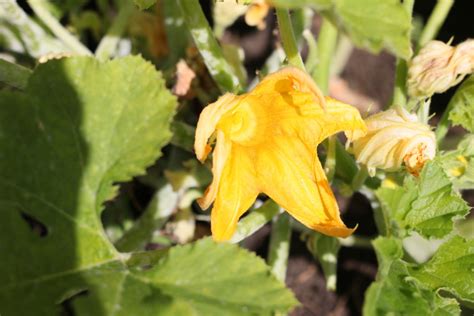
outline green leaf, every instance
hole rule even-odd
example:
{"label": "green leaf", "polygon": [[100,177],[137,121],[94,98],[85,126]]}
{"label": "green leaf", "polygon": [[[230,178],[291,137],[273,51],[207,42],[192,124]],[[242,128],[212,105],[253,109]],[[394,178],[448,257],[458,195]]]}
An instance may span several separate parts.
{"label": "green leaf", "polygon": [[157,1],[158,0],[134,0],[135,5],[137,5],[140,10],[144,10],[149,8],[154,5]]}
{"label": "green leaf", "polygon": [[28,79],[32,73],[30,69],[24,67],[7,61],[0,58],[0,82],[7,84],[18,89],[25,89]]}
{"label": "green leaf", "polygon": [[[0,149],[3,154],[0,160],[0,238],[2,242],[0,246],[0,315],[10,315],[15,311],[19,314],[31,314],[33,310],[39,314],[53,313],[59,307],[52,305],[86,288],[87,274],[111,274],[109,269],[120,269],[121,265],[116,262],[120,256],[105,237],[100,220],[103,202],[114,196],[116,188],[113,184],[143,173],[146,167],[155,161],[160,154],[160,148],[170,139],[169,124],[176,102],[164,85],[164,81],[151,64],[138,57],[130,57],[105,63],[84,56],[51,61],[38,67],[30,78],[24,93],[4,92],[0,94]],[[44,236],[39,236],[38,231],[43,231]]]}
{"label": "green leaf", "polygon": [[198,0],[177,0],[181,7],[182,11],[182,15],[185,20],[192,37],[203,59],[210,74],[222,92],[237,92],[241,88],[240,85],[239,79],[234,73],[233,69],[226,60],[221,48],[218,43],[208,23],[200,5]]}
{"label": "green leaf", "polygon": [[469,134],[458,144],[457,149],[441,153],[439,160],[446,173],[452,181],[455,189],[460,190],[474,189],[474,135]]}
{"label": "green leaf", "polygon": [[410,31],[411,33],[411,16],[405,9],[399,0],[360,0],[358,1],[348,0],[275,0],[273,2],[276,6],[289,7],[295,8],[310,5],[332,20],[337,25],[339,29],[345,32],[357,46],[367,49],[375,53],[380,52],[384,47],[399,57],[407,59],[411,56]]}
{"label": "green leaf", "polygon": [[445,236],[453,230],[453,218],[462,217],[467,214],[469,209],[465,201],[453,190],[453,186],[451,182],[438,161],[433,161],[426,164],[421,173],[419,180],[410,175],[407,176],[403,187],[391,188],[386,188],[382,187],[375,192],[382,206],[400,228],[407,230],[415,230],[425,237],[433,237],[440,238]]}
{"label": "green leaf", "polygon": [[100,219],[104,201],[114,196],[116,189],[114,184],[140,174],[160,156],[160,149],[170,138],[169,126],[176,104],[175,98],[166,90],[163,79],[151,64],[138,57],[130,57],[102,63],[92,58],[76,57],[51,61],[38,67],[30,78],[24,93],[3,91],[0,95],[0,223],[0,315],[57,315],[66,313],[62,304],[66,299],[77,315],[235,315],[247,314],[269,315],[275,311],[287,312],[296,302],[290,291],[274,278],[262,260],[235,246],[204,240],[188,246],[130,255],[119,253],[106,238]]}
{"label": "green leaf", "polygon": [[441,297],[441,296],[410,275],[409,270],[410,265],[402,260],[403,252],[401,241],[393,238],[386,238],[380,237],[373,242],[379,263],[379,271],[377,275],[377,280],[369,288],[366,293],[363,310],[363,314],[367,316],[380,315],[459,315],[460,311],[459,306],[455,299]]}
{"label": "green leaf", "polygon": [[474,239],[466,240],[461,237],[457,236],[443,244],[429,261],[419,267],[410,268],[411,274],[433,290],[438,290],[442,289],[450,292],[463,300],[474,303]]}
{"label": "green leaf", "polygon": [[459,87],[447,107],[452,109],[449,114],[449,118],[453,123],[455,125],[459,125],[471,132],[474,132],[474,77],[472,74],[468,79],[464,81],[462,85]]}

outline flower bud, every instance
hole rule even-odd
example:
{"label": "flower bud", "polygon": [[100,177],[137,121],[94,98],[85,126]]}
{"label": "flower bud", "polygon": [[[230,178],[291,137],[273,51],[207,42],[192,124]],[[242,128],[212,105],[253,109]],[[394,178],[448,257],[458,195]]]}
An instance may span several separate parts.
{"label": "flower bud", "polygon": [[432,96],[435,93],[441,93],[453,86],[458,84],[466,75],[474,72],[474,40],[470,39],[465,41],[454,47],[439,41],[432,41],[428,43],[423,47],[415,58],[413,58],[409,65],[408,76],[408,93],[413,97],[423,98]]}
{"label": "flower bud", "polygon": [[376,168],[383,169],[389,171],[396,171],[404,164],[408,171],[417,177],[419,173],[426,161],[434,158],[436,151],[436,144],[435,135],[428,125],[419,122],[416,115],[408,113],[405,109],[398,107],[371,116],[365,120],[368,132],[365,136],[361,135],[355,135],[353,142],[353,151],[358,162],[366,166],[371,176],[375,175]]}

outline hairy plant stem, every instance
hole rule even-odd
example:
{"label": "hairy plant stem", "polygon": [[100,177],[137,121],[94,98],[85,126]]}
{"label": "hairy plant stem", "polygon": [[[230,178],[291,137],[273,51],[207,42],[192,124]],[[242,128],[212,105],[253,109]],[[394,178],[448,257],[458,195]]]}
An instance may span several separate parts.
{"label": "hairy plant stem", "polygon": [[50,29],[52,33],[72,50],[73,52],[84,55],[92,55],[91,51],[84,45],[65,28],[61,25],[59,21],[49,12],[46,6],[48,1],[44,0],[29,0],[28,3],[39,19]]}
{"label": "hairy plant stem", "polygon": [[297,67],[303,70],[305,70],[304,64],[300,54],[299,53],[295,35],[293,29],[289,12],[287,9],[276,8],[276,12],[280,35],[283,47],[290,65]]}
{"label": "hairy plant stem", "polygon": [[352,181],[352,190],[355,192],[359,190],[363,185],[368,177],[368,171],[366,166],[362,165],[355,176],[354,177]]}
{"label": "hairy plant stem", "polygon": [[451,102],[450,102],[444,112],[438,124],[435,132],[437,144],[438,144],[438,148],[440,146],[445,137],[448,132],[450,124],[449,121],[449,114],[453,107],[453,103]]}
{"label": "hairy plant stem", "polygon": [[291,231],[290,219],[288,213],[281,213],[278,217],[274,218],[271,234],[268,257],[268,263],[271,267],[272,272],[280,281],[284,282],[286,277],[287,263],[289,254]]}
{"label": "hairy plant stem", "polygon": [[102,39],[99,44],[95,52],[96,57],[101,60],[105,60],[110,58],[114,56],[119,41],[121,36],[125,30],[127,26],[129,20],[134,11],[134,6],[132,2],[125,1],[120,7],[119,11],[106,35]]}

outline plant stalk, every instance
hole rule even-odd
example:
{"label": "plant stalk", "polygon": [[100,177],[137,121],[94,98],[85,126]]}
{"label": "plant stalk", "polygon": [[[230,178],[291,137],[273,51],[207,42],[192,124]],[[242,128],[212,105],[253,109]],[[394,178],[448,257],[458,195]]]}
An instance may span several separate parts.
{"label": "plant stalk", "polygon": [[289,253],[291,230],[290,219],[287,213],[281,213],[274,221],[272,227],[269,250],[268,257],[268,262],[274,275],[276,276],[278,280],[284,282],[286,277],[287,264]]}
{"label": "plant stalk", "polygon": [[65,28],[61,25],[57,19],[49,12],[46,6],[47,2],[44,0],[29,0],[28,3],[32,9],[41,21],[50,29],[53,34],[65,44],[74,52],[83,55],[92,55],[91,51],[84,45]]}
{"label": "plant stalk", "polygon": [[305,70],[304,64],[300,54],[299,53],[295,35],[293,29],[288,9],[277,8],[276,12],[280,34],[281,39],[283,47],[290,65],[297,67],[303,70]]}
{"label": "plant stalk", "polygon": [[424,46],[425,44],[434,39],[437,35],[446,18],[450,11],[450,10],[454,3],[454,0],[438,0],[421,34],[417,44],[417,50]]}

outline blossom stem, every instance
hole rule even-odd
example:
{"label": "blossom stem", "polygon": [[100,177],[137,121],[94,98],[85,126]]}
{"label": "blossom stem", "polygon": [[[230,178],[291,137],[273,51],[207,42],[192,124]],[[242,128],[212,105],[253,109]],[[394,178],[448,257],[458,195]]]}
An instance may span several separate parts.
{"label": "blossom stem", "polygon": [[[323,20],[318,38],[318,52],[319,62],[313,74],[312,73],[314,79],[324,94],[329,94],[329,82],[330,78],[331,61],[335,51],[337,40],[337,36],[338,34],[337,29],[330,21],[323,17]],[[329,183],[334,177],[336,166],[336,145],[337,139],[335,135],[328,138],[327,153],[325,164],[325,169]]]}
{"label": "blossom stem", "polygon": [[95,54],[98,59],[105,60],[114,56],[120,37],[124,31],[127,26],[130,17],[134,11],[134,6],[132,2],[127,1],[121,5],[118,13],[106,35],[102,39],[99,44],[95,52]]}
{"label": "blossom stem", "polygon": [[288,9],[276,8],[276,12],[279,28],[282,43],[283,47],[288,59],[288,63],[305,71],[305,67],[297,46],[295,35],[293,31],[293,27],[291,23],[291,20]]}
{"label": "blossom stem", "polygon": [[318,39],[317,45],[318,49],[318,56],[319,60],[318,65],[315,70],[313,74],[313,78],[320,88],[324,94],[328,95],[329,91],[329,81],[332,57],[334,56],[336,46],[337,42],[337,36],[338,34],[337,29],[330,21],[323,17],[323,20],[319,34]]}
{"label": "blossom stem", "polygon": [[421,48],[427,43],[435,38],[439,30],[443,24],[450,10],[454,3],[454,0],[438,0],[421,34],[417,44],[417,49]]}
{"label": "blossom stem", "polygon": [[274,221],[272,227],[269,250],[268,257],[268,262],[271,267],[271,269],[274,274],[280,281],[284,282],[286,277],[287,264],[289,253],[291,230],[290,219],[288,213],[281,213]]}
{"label": "blossom stem", "polygon": [[368,170],[366,166],[362,165],[358,171],[357,172],[352,181],[352,187],[353,191],[358,191],[363,185],[368,177]]}
{"label": "blossom stem", "polygon": [[47,2],[44,0],[29,0],[28,3],[32,9],[35,13],[41,20],[51,31],[51,32],[72,50],[79,54],[88,55],[92,54],[90,50],[84,45],[65,28],[61,25],[57,19],[48,11],[47,7]]}
{"label": "blossom stem", "polygon": [[441,143],[445,137],[448,132],[450,123],[449,122],[449,114],[453,107],[454,102],[449,102],[447,107],[443,113],[443,114],[439,122],[435,132],[437,144],[438,144],[438,148],[441,144]]}

